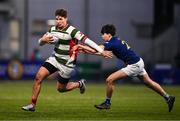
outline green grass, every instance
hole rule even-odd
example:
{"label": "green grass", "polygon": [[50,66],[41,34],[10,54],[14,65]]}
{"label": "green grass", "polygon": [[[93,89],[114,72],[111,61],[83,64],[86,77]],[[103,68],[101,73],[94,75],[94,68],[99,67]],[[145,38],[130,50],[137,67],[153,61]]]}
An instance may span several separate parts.
{"label": "green grass", "polygon": [[123,85],[118,84],[116,86],[112,101],[112,106],[110,110],[98,110],[94,108],[94,104],[99,104],[104,100],[105,94],[105,84],[88,84],[86,93],[82,95],[80,94],[78,89],[67,93],[58,93],[56,90],[56,81],[44,81],[42,88],[37,104],[36,111],[34,112],[24,112],[20,107],[30,102],[32,82],[12,82],[9,81],[0,83],[0,120],[180,120],[180,87],[176,86],[163,86],[165,90],[174,95],[176,95],[176,100],[175,105],[173,111],[169,113],[164,99],[143,85]]}

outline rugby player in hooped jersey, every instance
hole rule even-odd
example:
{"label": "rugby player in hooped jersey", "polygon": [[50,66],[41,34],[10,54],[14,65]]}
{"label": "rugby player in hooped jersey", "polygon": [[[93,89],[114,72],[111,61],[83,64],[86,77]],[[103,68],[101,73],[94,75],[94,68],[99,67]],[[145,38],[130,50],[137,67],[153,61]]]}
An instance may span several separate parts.
{"label": "rugby player in hooped jersey", "polygon": [[[105,51],[101,48],[94,42],[91,40],[81,32],[74,27],[68,24],[67,19],[67,11],[63,9],[59,9],[55,11],[56,26],[51,27],[50,31],[42,36],[39,40],[39,44],[41,45],[48,44],[54,44],[55,46],[54,51],[51,57],[48,58],[38,71],[34,80],[32,91],[31,103],[22,107],[23,110],[30,111],[35,111],[36,102],[40,92],[41,86],[42,81],[47,77],[53,73],[57,71],[59,75],[58,81],[57,84],[57,89],[60,93],[70,91],[77,88],[81,89],[79,90],[82,95],[85,91],[86,86],[85,85],[85,80],[83,79],[77,82],[69,82],[70,77],[71,73],[74,69],[76,60],[77,52],[78,51],[71,51],[74,46],[77,45],[77,41],[80,41],[94,49],[102,55],[102,56],[107,57],[112,57],[112,53],[108,51]],[[74,56],[72,60],[71,58],[72,54]]]}
{"label": "rugby player in hooped jersey", "polygon": [[[122,60],[127,66],[109,75],[107,79],[106,80],[107,87],[106,92],[106,97],[104,102],[98,105],[95,105],[96,108],[101,109],[110,109],[111,104],[111,100],[114,89],[114,82],[127,76],[133,77],[131,76],[136,76],[141,80],[150,88],[159,94],[164,98],[168,105],[168,108],[169,112],[172,110],[175,99],[175,97],[168,94],[167,94],[161,86],[150,78],[144,68],[144,64],[143,59],[138,56],[124,40],[122,40],[115,36],[116,32],[116,28],[112,25],[108,24],[103,26],[101,31],[102,37],[105,42],[105,44],[99,46],[101,47],[105,50],[107,50],[112,51],[112,52],[117,58]],[[87,50],[86,52],[88,53],[95,54],[101,54],[99,53],[92,49],[89,49],[89,47],[81,45],[77,45],[82,49]]]}

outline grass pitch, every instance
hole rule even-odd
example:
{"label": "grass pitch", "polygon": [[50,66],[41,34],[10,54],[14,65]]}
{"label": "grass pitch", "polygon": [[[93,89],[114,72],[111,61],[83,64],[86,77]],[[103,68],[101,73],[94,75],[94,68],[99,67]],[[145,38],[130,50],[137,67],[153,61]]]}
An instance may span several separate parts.
{"label": "grass pitch", "polygon": [[45,81],[42,86],[41,92],[37,103],[36,112],[28,112],[21,110],[21,106],[30,103],[32,81],[25,82],[25,81],[18,82],[16,81],[13,82],[11,81],[4,82],[6,81],[0,83],[0,120],[180,120],[180,87],[176,86],[163,86],[167,92],[176,96],[176,100],[173,111],[170,114],[168,111],[167,105],[164,100],[164,99],[143,85],[123,85],[117,84],[115,90],[112,100],[112,105],[110,110],[98,110],[94,108],[94,104],[99,104],[104,100],[105,94],[105,84],[87,84],[87,90],[85,94],[81,95],[78,89],[67,93],[58,93],[56,90],[56,81]]}

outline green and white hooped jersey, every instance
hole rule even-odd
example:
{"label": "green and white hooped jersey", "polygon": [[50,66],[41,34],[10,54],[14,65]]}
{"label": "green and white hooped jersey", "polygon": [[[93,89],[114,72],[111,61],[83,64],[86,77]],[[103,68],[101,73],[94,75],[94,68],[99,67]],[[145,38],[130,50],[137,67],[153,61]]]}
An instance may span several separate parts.
{"label": "green and white hooped jersey", "polygon": [[[83,41],[88,38],[84,35],[84,34],[75,28],[75,27],[68,25],[65,29],[61,31],[56,28],[56,26],[51,27],[50,31],[49,32],[55,37],[57,38],[55,39],[54,40],[51,44],[54,44],[55,46],[53,55],[54,55],[57,61],[61,64],[65,65],[69,67],[73,67],[75,66],[76,58],[75,60],[70,58],[73,53],[71,50],[73,47],[74,46],[78,43],[78,40]],[[76,55],[77,57],[77,53],[76,51]]]}

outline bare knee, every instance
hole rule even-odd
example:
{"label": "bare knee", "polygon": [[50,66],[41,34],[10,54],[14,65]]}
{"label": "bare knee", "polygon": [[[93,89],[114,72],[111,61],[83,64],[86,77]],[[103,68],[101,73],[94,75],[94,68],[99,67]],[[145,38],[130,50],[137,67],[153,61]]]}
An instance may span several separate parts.
{"label": "bare knee", "polygon": [[44,79],[50,74],[48,70],[46,68],[42,67],[41,67],[36,75],[35,80],[34,78],[34,83],[39,84],[41,83],[43,79]]}
{"label": "bare knee", "polygon": [[37,74],[34,81],[36,82],[34,83],[41,83],[43,79],[43,76],[41,74]]}
{"label": "bare knee", "polygon": [[113,85],[113,80],[110,75],[106,80],[106,84],[109,85]]}

